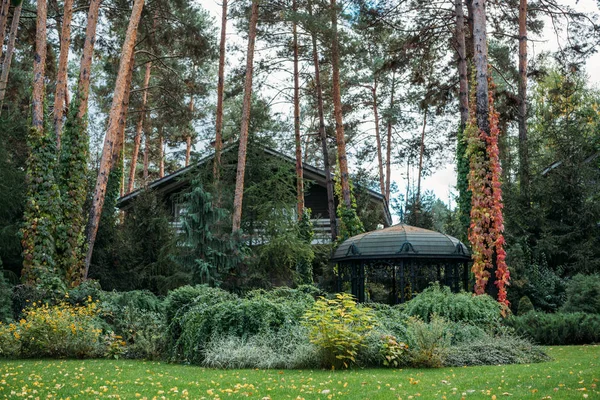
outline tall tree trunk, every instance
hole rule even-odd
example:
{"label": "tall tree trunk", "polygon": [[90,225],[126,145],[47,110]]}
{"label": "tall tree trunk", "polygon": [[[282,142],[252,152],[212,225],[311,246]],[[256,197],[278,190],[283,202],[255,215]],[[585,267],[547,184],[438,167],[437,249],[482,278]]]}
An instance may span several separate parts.
{"label": "tall tree trunk", "polygon": [[57,148],[60,149],[61,141],[61,134],[63,123],[63,118],[65,114],[66,104],[67,78],[67,67],[69,51],[71,39],[71,23],[73,11],[73,0],[65,0],[64,5],[64,11],[63,20],[60,38],[60,52],[55,93],[54,112],[54,128],[57,139]]}
{"label": "tall tree trunk", "polygon": [[395,80],[395,71],[393,71],[392,76],[392,80],[390,102],[390,114],[387,121],[387,136],[386,159],[386,179],[385,194],[386,206],[389,207],[391,187],[391,159],[392,137],[392,116],[394,104]]}
{"label": "tall tree trunk", "polygon": [[219,50],[219,61],[218,78],[217,97],[216,120],[215,151],[215,155],[213,173],[215,182],[220,181],[221,159],[222,140],[223,120],[224,81],[224,77],[226,46],[226,35],[227,13],[227,0],[222,0],[222,11],[221,32]]}
{"label": "tall tree trunk", "polygon": [[[337,240],[337,223],[335,205],[335,197],[334,188],[330,164],[325,125],[323,97],[322,87],[320,77],[320,68],[317,47],[317,41],[315,31],[311,32],[313,62],[315,71],[315,86],[317,98],[317,108],[319,120],[319,136],[321,145],[326,182],[328,211],[331,231],[332,243]],[[312,18],[312,1],[309,2],[309,13]]]}
{"label": "tall tree trunk", "polygon": [[455,0],[456,26],[456,33],[455,31],[457,45],[459,84],[459,96],[460,122],[460,133],[465,129],[469,116],[468,91],[468,77],[466,53],[464,12],[463,9],[462,0]]}
{"label": "tall tree trunk", "polygon": [[238,158],[232,222],[232,231],[235,232],[239,230],[241,226],[242,208],[244,185],[244,180],[246,159],[248,136],[248,132],[250,119],[252,87],[254,50],[259,7],[259,0],[253,0],[252,5],[249,32],[246,71],[241,128],[239,142]]}
{"label": "tall tree trunk", "polygon": [[347,158],[344,131],[343,122],[341,96],[339,64],[340,60],[337,27],[337,9],[336,0],[330,0],[330,9],[332,25],[332,39],[331,52],[332,74],[332,82],[333,90],[332,94],[334,107],[334,112],[336,127],[336,135],[338,159],[340,171],[340,177],[342,192],[342,197],[346,208],[350,209],[352,206]]}
{"label": "tall tree trunk", "polygon": [[479,129],[483,131],[486,135],[490,134],[489,114],[488,81],[488,73],[487,42],[486,27],[485,0],[473,0],[473,22],[474,58],[474,63],[476,71],[476,118]]}
{"label": "tall tree trunk", "polygon": [[150,154],[149,156],[151,139],[152,130],[151,121],[147,119],[145,130],[144,141],[143,164],[143,184],[145,187],[148,183],[149,177],[149,162]]}
{"label": "tall tree trunk", "polygon": [[425,135],[427,122],[428,110],[428,106],[426,105],[424,110],[423,125],[421,139],[420,144],[419,161],[417,183],[417,189],[415,206],[417,207],[417,217],[416,221],[418,221],[418,216],[420,212],[420,205],[421,183],[422,173],[424,153],[425,141]]}
{"label": "tall tree trunk", "polygon": [[385,186],[383,170],[383,165],[382,144],[379,126],[379,117],[377,99],[377,90],[378,84],[376,79],[372,88],[371,88],[373,104],[373,110],[375,122],[375,131],[377,151],[379,176],[380,188],[381,194],[385,196]]}
{"label": "tall tree trunk", "polygon": [[0,115],[2,110],[3,102],[8,84],[8,79],[9,73],[11,66],[12,56],[14,52],[19,23],[22,7],[22,3],[14,8],[13,15],[6,54],[2,66],[2,72],[0,78]]}
{"label": "tall tree trunk", "polygon": [[[300,129],[300,109],[299,84],[298,51],[297,28],[295,20],[292,25],[293,41],[293,57],[294,79],[294,122],[295,144],[297,193],[297,208],[298,218],[301,219],[304,211],[304,185],[303,176],[302,153]],[[297,11],[297,0],[293,0],[292,7],[295,14]]]}
{"label": "tall tree trunk", "polygon": [[47,48],[47,5],[46,0],[38,0],[37,5],[36,35],[33,74],[34,78],[33,82],[32,105],[32,127],[36,130],[38,135],[42,135],[44,130],[43,120],[44,114],[44,78],[46,58]]}
{"label": "tall tree trunk", "polygon": [[136,129],[134,139],[134,146],[132,152],[129,174],[129,178],[127,191],[128,193],[132,192],[134,188],[137,165],[137,161],[139,156],[139,151],[141,143],[142,132],[146,115],[146,110],[148,94],[148,88],[150,80],[152,63],[147,61],[146,66],[143,84],[142,101],[140,108],[140,114],[136,125]]}
{"label": "tall tree trunk", "polygon": [[159,169],[159,178],[163,178],[164,176],[164,152],[163,145],[164,147],[163,126],[159,124],[158,131],[158,145]]}
{"label": "tall tree trunk", "polygon": [[120,193],[120,197],[124,195],[125,187],[125,172],[124,163],[125,159],[124,154],[125,140],[125,136],[129,106],[129,102],[133,76],[135,61],[135,52],[132,52],[125,86],[125,92],[119,118],[123,123],[119,125],[117,137],[120,138],[119,143],[115,147],[113,158],[112,168],[115,168],[120,159],[122,163]]}
{"label": "tall tree trunk", "polygon": [[125,95],[127,75],[129,70],[140,18],[144,3],[144,0],[135,0],[130,19],[122,52],[109,118],[97,180],[94,192],[90,211],[87,235],[87,239],[88,249],[85,262],[85,266],[84,279],[87,279],[90,264],[95,240],[97,233],[99,221],[105,198],[106,186],[112,165],[115,143],[120,140],[117,136],[119,125],[126,123],[119,118]]}
{"label": "tall tree trunk", "polygon": [[474,17],[473,2],[477,0],[465,0],[467,8],[467,20],[468,34],[465,39],[466,47],[466,51],[467,67],[469,72],[468,75],[470,78],[471,65],[473,61],[475,48],[474,47]]}
{"label": "tall tree trunk", "polygon": [[1,0],[0,7],[0,59],[3,53],[3,46],[6,32],[6,28],[9,14],[10,2],[9,0]]}
{"label": "tall tree trunk", "polygon": [[[191,154],[191,136],[192,134],[190,130],[186,136],[186,146],[185,163],[185,167],[189,166]],[[193,113],[194,109],[194,102],[193,93],[191,93],[190,96],[189,110],[191,114]]]}
{"label": "tall tree trunk", "polygon": [[90,3],[87,17],[85,39],[81,62],[78,86],[79,106],[79,110],[77,115],[79,119],[83,119],[87,113],[88,105],[90,78],[94,50],[94,46],[96,39],[96,30],[98,19],[99,9],[101,0],[90,0]]}
{"label": "tall tree trunk", "polygon": [[528,56],[527,51],[527,28],[526,24],[527,14],[527,0],[520,0],[519,15],[519,85],[518,89],[519,95],[519,111],[518,118],[519,140],[520,191],[528,207],[529,203],[529,168],[528,155],[527,132],[526,117],[527,119],[527,60]]}

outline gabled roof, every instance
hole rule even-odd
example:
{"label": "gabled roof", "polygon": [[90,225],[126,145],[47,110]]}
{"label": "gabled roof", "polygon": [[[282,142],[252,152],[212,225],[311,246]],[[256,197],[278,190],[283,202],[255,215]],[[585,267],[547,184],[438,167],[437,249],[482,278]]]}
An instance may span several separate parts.
{"label": "gabled roof", "polygon": [[[162,190],[173,190],[185,185],[186,181],[182,178],[195,168],[204,165],[214,158],[215,154],[213,153],[204,157],[197,162],[186,167],[180,169],[164,177],[147,184],[149,189]],[[324,187],[326,180],[326,175],[324,171],[316,167],[303,163],[303,170],[305,179],[311,180]],[[368,188],[365,188],[367,192],[373,201],[379,202],[383,205],[386,222],[391,225],[392,219],[387,202],[382,194]],[[120,208],[126,207],[144,188],[140,188],[119,198],[117,202],[117,207]],[[268,154],[290,163],[295,164],[295,159],[275,150],[263,146],[263,150]],[[230,146],[223,150],[223,152],[229,151],[235,146]]]}

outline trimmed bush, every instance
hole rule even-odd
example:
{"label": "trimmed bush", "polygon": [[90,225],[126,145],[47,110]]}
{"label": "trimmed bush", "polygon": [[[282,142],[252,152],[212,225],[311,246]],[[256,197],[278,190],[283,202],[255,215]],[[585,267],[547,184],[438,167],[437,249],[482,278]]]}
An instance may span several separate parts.
{"label": "trimmed bush", "polygon": [[452,293],[448,287],[441,287],[436,283],[426,289],[406,304],[405,309],[406,314],[410,316],[417,316],[426,322],[430,321],[431,317],[435,314],[449,321],[458,322],[467,322],[473,325],[480,326],[495,326],[500,324],[501,318],[501,305],[491,297],[487,295],[476,296],[470,293],[463,292],[457,293]]}
{"label": "trimmed bush", "polygon": [[571,279],[567,285],[566,294],[566,301],[560,311],[567,313],[582,312],[600,314],[600,274],[586,275],[578,274]]}
{"label": "trimmed bush", "polygon": [[535,311],[534,307],[531,301],[528,296],[522,296],[518,304],[518,309],[517,314],[519,315],[523,315],[529,312],[534,311]]}
{"label": "trimmed bush", "polygon": [[531,312],[524,315],[508,317],[505,321],[506,326],[513,328],[517,334],[524,336],[541,345],[571,345],[588,344],[600,342],[600,315],[596,314],[576,313],[560,313],[550,314],[538,312]]}
{"label": "trimmed bush", "polygon": [[466,342],[450,347],[447,352],[444,366],[469,366],[488,365],[511,364],[520,364],[544,362],[550,359],[543,350],[542,348],[535,346],[528,340],[516,337],[506,336],[499,336],[497,337],[486,335],[473,341]]}

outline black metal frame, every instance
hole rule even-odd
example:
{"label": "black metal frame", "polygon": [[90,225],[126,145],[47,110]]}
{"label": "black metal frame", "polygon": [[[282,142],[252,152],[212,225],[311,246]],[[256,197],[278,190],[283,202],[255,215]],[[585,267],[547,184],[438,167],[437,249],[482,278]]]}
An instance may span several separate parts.
{"label": "black metal frame", "polygon": [[349,288],[360,303],[373,298],[367,299],[368,283],[381,283],[388,289],[387,303],[397,304],[410,300],[414,294],[423,290],[432,282],[438,282],[442,285],[448,286],[454,293],[462,290],[469,291],[469,259],[465,257],[441,258],[422,258],[410,257],[383,259],[363,259],[357,258],[337,262],[337,292],[344,292],[344,283],[351,283]]}

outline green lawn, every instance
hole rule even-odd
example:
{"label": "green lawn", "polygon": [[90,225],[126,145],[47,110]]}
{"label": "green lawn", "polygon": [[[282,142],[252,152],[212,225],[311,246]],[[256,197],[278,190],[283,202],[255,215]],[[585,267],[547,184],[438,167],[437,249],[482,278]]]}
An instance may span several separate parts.
{"label": "green lawn", "polygon": [[216,370],[155,362],[147,362],[124,360],[25,360],[0,361],[0,398],[128,398],[156,398],[223,399],[227,398],[316,399],[340,398],[357,399],[432,399],[489,398],[537,399],[600,398],[600,346],[552,347],[547,350],[555,361],[539,364],[503,366],[450,368],[431,370],[404,369],[400,370],[373,369],[344,371],[278,370]]}

